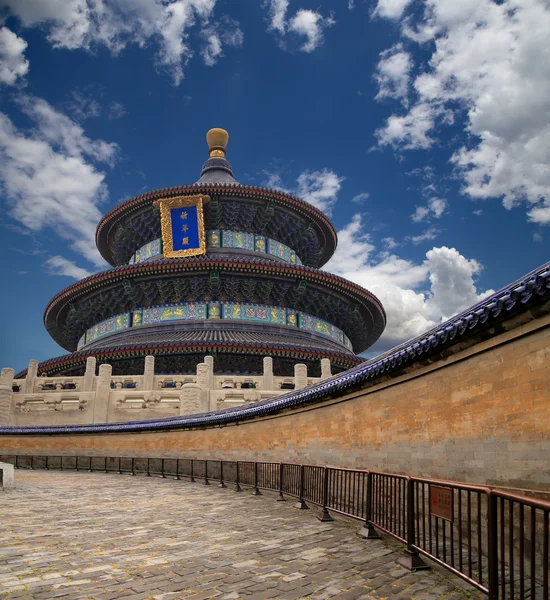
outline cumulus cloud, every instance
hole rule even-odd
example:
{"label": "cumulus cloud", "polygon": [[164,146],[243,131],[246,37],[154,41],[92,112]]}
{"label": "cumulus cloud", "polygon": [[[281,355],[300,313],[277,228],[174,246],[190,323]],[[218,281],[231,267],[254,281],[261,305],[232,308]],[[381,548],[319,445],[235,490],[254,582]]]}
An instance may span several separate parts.
{"label": "cumulus cloud", "polygon": [[335,21],[332,16],[323,17],[319,12],[307,9],[299,9],[293,17],[289,19],[287,17],[288,8],[289,4],[288,0],[266,0],[263,5],[268,8],[269,20],[268,30],[276,33],[281,37],[290,32],[300,37],[305,37],[305,41],[299,48],[302,52],[310,53],[323,44],[324,37],[324,30],[330,26],[334,25]]}
{"label": "cumulus cloud", "polygon": [[279,173],[267,173],[267,178],[264,183],[267,187],[275,188],[285,192],[293,194],[308,202],[327,214],[330,215],[333,206],[337,200],[340,189],[344,178],[337,175],[332,169],[325,169],[314,171],[303,171],[298,177],[294,186],[285,186]]}
{"label": "cumulus cloud", "polygon": [[[403,44],[423,44],[422,49],[430,52],[428,59],[414,74],[408,97],[410,108],[404,113],[393,113],[376,133],[380,146],[390,145],[399,150],[428,148],[436,142],[441,128],[453,123],[462,128],[466,141],[454,149],[451,160],[463,184],[463,192],[474,199],[500,198],[507,209],[527,201],[529,220],[543,224],[550,223],[550,98],[550,46],[547,41],[550,28],[550,6],[546,0],[507,0],[501,3],[490,0],[423,0],[415,5],[415,10],[407,11],[409,2],[397,0],[379,0],[375,15],[400,20]],[[381,81],[380,93],[384,96],[386,83]]]}
{"label": "cumulus cloud", "polygon": [[29,61],[24,57],[24,53],[27,47],[27,43],[6,27],[0,27],[0,83],[7,85],[15,85],[18,79],[25,77],[29,68]]}
{"label": "cumulus cloud", "polygon": [[61,275],[70,277],[79,280],[89,276],[92,273],[78,266],[74,262],[58,255],[51,257],[44,262],[48,273],[54,275]]}
{"label": "cumulus cloud", "polygon": [[236,47],[242,45],[243,41],[243,34],[236,21],[225,19],[223,27],[219,26],[203,29],[202,36],[205,43],[201,52],[204,61],[207,66],[214,66],[223,55],[223,45]]}
{"label": "cumulus cloud", "polygon": [[417,223],[426,220],[431,217],[440,218],[444,213],[448,205],[446,200],[434,197],[428,200],[427,206],[416,206],[416,210],[411,216],[412,222]]}
{"label": "cumulus cloud", "polygon": [[98,206],[107,196],[104,172],[97,166],[102,163],[113,164],[118,149],[116,144],[90,139],[79,125],[40,98],[24,97],[20,102],[22,109],[33,122],[33,128],[27,131],[18,129],[5,114],[0,113],[0,187],[8,203],[10,216],[32,232],[37,232],[49,227],[70,243],[73,249],[97,266],[105,265],[95,246],[95,228],[102,215]]}
{"label": "cumulus cloud", "polygon": [[300,49],[304,52],[309,53],[313,51],[323,43],[323,32],[325,28],[332,26],[335,22],[333,18],[329,17],[325,18],[315,11],[300,9],[292,19],[289,24],[289,30],[306,38],[305,42]]}
{"label": "cumulus cloud", "polygon": [[403,44],[396,44],[396,45],[380,54],[381,58],[376,68],[375,79],[379,86],[379,90],[376,99],[392,98],[402,101],[406,106],[408,103],[408,92],[410,77],[410,73],[413,66],[413,62],[411,54],[403,50]]}
{"label": "cumulus cloud", "polygon": [[268,9],[270,20],[269,28],[282,34],[286,33],[286,15],[288,8],[289,0],[271,0],[263,4],[268,6]]}
{"label": "cumulus cloud", "polygon": [[223,53],[215,49],[216,44],[222,45],[224,41],[218,25],[212,21],[216,0],[51,0],[44,2],[37,0],[0,0],[0,4],[7,6],[13,15],[19,18],[25,27],[40,26],[46,30],[48,39],[54,47],[91,50],[103,46],[116,55],[128,45],[133,44],[143,47],[149,44],[157,44],[156,67],[169,73],[176,86],[183,80],[185,64],[195,55],[190,45],[191,35],[206,36],[208,43],[202,54],[207,64]]}
{"label": "cumulus cloud", "polygon": [[[363,217],[357,213],[346,226],[338,232],[339,244],[333,257],[324,268],[340,275],[370,290],[382,301],[387,313],[387,327],[381,339],[373,348],[383,351],[422,333],[442,321],[467,308],[490,294],[492,290],[481,292],[477,290],[475,279],[483,269],[478,261],[464,257],[455,248],[435,247],[427,252],[423,261],[418,263],[388,252],[377,255],[375,246],[369,234],[364,231]],[[392,238],[387,238],[386,247],[389,251],[398,245]]]}
{"label": "cumulus cloud", "polygon": [[402,15],[407,7],[413,0],[379,0],[373,14],[383,18],[394,19],[399,19]]}

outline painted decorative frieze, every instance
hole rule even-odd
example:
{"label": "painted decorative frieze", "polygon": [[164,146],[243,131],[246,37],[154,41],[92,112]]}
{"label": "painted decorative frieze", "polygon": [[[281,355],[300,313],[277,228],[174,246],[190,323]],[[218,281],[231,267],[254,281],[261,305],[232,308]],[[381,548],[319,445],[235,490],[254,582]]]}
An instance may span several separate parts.
{"label": "painted decorative frieze", "polygon": [[104,336],[130,327],[130,313],[124,313],[112,317],[101,322],[86,331],[86,344],[91,342]]}

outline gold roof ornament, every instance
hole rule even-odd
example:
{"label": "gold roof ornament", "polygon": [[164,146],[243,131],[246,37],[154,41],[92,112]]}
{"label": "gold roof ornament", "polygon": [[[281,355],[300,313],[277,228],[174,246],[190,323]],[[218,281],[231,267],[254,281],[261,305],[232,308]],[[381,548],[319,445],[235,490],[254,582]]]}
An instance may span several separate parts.
{"label": "gold roof ornament", "polygon": [[219,128],[212,128],[206,133],[206,138],[209,148],[209,157],[225,157],[227,142],[228,144],[229,135],[226,130]]}

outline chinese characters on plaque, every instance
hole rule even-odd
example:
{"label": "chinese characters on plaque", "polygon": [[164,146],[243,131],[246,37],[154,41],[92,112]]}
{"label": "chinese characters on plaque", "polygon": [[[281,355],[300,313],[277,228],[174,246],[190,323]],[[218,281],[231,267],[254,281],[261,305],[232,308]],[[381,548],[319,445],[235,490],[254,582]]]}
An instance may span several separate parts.
{"label": "chinese characters on plaque", "polygon": [[206,250],[203,210],[203,205],[209,200],[208,196],[196,195],[162,199],[157,201],[153,204],[161,209],[161,225],[163,245],[163,251],[165,258],[171,258],[184,257],[204,254]]}

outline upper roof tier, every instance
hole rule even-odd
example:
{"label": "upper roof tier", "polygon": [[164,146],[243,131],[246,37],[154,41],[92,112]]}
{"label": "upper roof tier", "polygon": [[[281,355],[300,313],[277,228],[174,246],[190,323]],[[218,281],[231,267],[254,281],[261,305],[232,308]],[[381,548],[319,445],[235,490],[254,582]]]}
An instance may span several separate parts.
{"label": "upper roof tier", "polygon": [[337,237],[335,229],[328,217],[318,209],[294,196],[280,191],[261,187],[240,185],[234,178],[231,165],[225,157],[228,134],[222,129],[211,129],[207,135],[209,157],[203,166],[199,180],[192,185],[158,189],[132,198],[120,204],[104,216],[97,228],[96,243],[100,252],[107,262],[114,266],[127,264],[135,252],[144,245],[161,237],[161,230],[159,210],[152,205],[157,199],[190,195],[203,194],[212,198],[204,207],[205,230],[225,230],[255,233],[280,242],[293,249],[305,265],[320,268],[328,261],[336,249]]}

